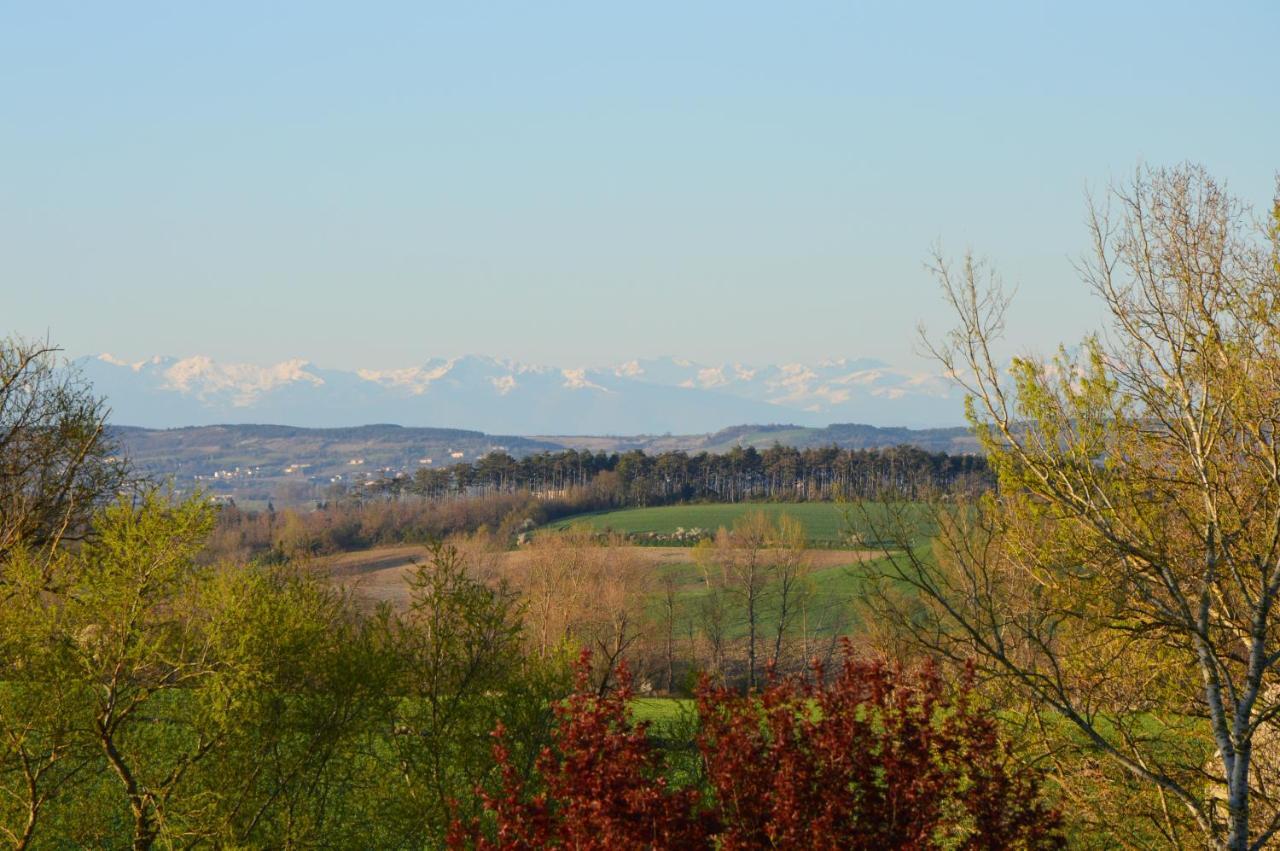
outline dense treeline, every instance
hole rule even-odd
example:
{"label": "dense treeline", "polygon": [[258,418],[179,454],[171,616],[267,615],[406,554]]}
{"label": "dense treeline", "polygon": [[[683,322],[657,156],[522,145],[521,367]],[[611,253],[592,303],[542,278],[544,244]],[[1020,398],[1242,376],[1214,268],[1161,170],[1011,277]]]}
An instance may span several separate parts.
{"label": "dense treeline", "polygon": [[232,505],[222,509],[204,555],[207,560],[254,558],[282,561],[400,543],[420,544],[483,531],[508,544],[522,531],[552,520],[613,505],[607,496],[590,486],[553,499],[540,499],[527,493],[494,493],[454,499],[434,500],[380,496],[329,501],[311,510],[286,509],[242,510]]}
{"label": "dense treeline", "polygon": [[723,502],[760,500],[779,501],[808,501],[876,498],[888,494],[910,499],[954,487],[958,482],[986,478],[989,470],[982,456],[933,453],[912,446],[853,450],[831,447],[800,449],[776,445],[761,452],[752,447],[734,449],[724,454],[671,452],[649,455],[639,450],[613,454],[570,451],[534,454],[518,460],[505,453],[493,453],[473,463],[418,471],[414,476],[385,480],[367,489],[377,492],[414,495],[434,499],[494,493],[526,493],[538,496],[556,496],[594,484],[619,506],[641,506],[700,500]]}
{"label": "dense treeline", "polygon": [[935,494],[986,487],[991,475],[982,456],[936,454],[908,446],[873,450],[806,449],[777,446],[761,452],[749,447],[721,455],[674,452],[651,455],[636,451],[620,454],[569,451],[534,455],[519,460],[498,452],[476,462],[420,471],[415,476],[376,481],[365,487],[347,489],[310,510],[288,509],[259,511],[225,507],[209,544],[211,557],[272,557],[279,560],[400,543],[422,543],[485,530],[510,543],[522,532],[551,521],[589,511],[701,501],[808,501],[873,499],[891,495],[912,500]]}

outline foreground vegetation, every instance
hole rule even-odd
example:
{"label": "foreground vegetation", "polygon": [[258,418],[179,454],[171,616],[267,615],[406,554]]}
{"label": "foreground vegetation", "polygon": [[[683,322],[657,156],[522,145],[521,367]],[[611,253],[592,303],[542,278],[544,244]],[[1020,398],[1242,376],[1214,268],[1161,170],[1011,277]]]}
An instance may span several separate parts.
{"label": "foreground vegetation", "polygon": [[[2,456],[4,549],[0,556],[0,831],[14,847],[547,847],[763,847],[792,840],[860,845],[942,843],[960,835],[971,847],[1055,847],[1060,818],[1040,793],[1038,772],[1013,759],[992,717],[964,692],[954,701],[929,674],[916,685],[845,653],[844,675],[828,685],[807,660],[815,655],[810,619],[814,576],[803,525],[790,516],[745,512],[689,550],[693,561],[655,573],[622,540],[579,527],[533,540],[510,571],[501,536],[481,533],[430,546],[430,557],[408,572],[405,605],[368,608],[308,564],[306,547],[251,561],[228,559],[212,543],[219,511],[198,499],[178,500],[147,482],[132,483],[105,435],[101,404],[42,351],[6,343],[0,445],[23,449]],[[671,713],[654,739],[630,720],[632,665],[673,689],[677,664],[697,683],[697,710]],[[830,735],[860,761],[830,763],[807,746]],[[761,772],[762,760],[736,764],[752,747],[778,761],[779,772]],[[586,646],[574,686],[568,677],[570,652]],[[823,638],[832,659],[840,629],[828,629]],[[798,676],[766,683],[766,670]],[[889,810],[876,801],[918,800]],[[744,782],[758,804],[743,806]]]}
{"label": "foreground vegetation", "polygon": [[1059,815],[1038,799],[1035,774],[1014,769],[1008,750],[1000,745],[995,721],[978,707],[967,682],[949,699],[932,669],[912,678],[878,664],[859,663],[847,652],[839,674],[827,680],[818,670],[814,685],[794,680],[770,684],[758,698],[704,685],[699,692],[697,749],[706,775],[702,785],[672,787],[664,758],[628,714],[629,683],[624,670],[618,673],[619,688],[602,697],[590,691],[587,661],[580,666],[577,691],[558,707],[553,744],[537,759],[536,772],[546,791],[533,797],[510,764],[500,737],[496,755],[505,772],[502,795],[485,797],[487,819],[455,824],[448,841],[452,847],[499,848],[908,848],[931,847],[1051,849],[1063,846]]}
{"label": "foreground vegetation", "polygon": [[[518,571],[504,572],[500,536],[480,533],[430,547],[430,556],[408,573],[405,605],[367,607],[309,564],[305,547],[255,560],[226,559],[212,543],[219,510],[198,498],[182,500],[150,483],[133,481],[105,435],[102,404],[44,351],[15,342],[0,349],[6,371],[0,395],[0,542],[0,833],[15,847],[541,847],[563,841],[578,847],[764,847],[805,830],[812,841],[938,843],[960,835],[973,847],[1054,847],[1060,818],[1040,793],[1039,773],[1014,758],[989,715],[965,696],[952,703],[936,678],[911,687],[847,657],[841,685],[787,678],[744,700],[737,689],[765,687],[766,671],[802,671],[814,650],[809,631],[811,573],[803,527],[791,517],[749,513],[692,548],[695,591],[660,583],[625,543],[581,527],[531,542]],[[670,718],[654,740],[628,718],[632,664],[672,686],[678,663],[698,696],[697,712]],[[849,723],[884,727],[874,739],[857,734],[861,768],[806,803],[794,794],[837,765],[805,755],[808,740],[851,730]],[[744,774],[725,758],[757,748],[808,760],[786,771]],[[814,702],[822,704],[821,725],[791,731],[787,716],[800,723]],[[743,807],[737,784],[749,779],[760,807]],[[750,739],[762,712],[772,714],[773,734]],[[575,687],[568,676],[571,653],[586,646]],[[919,801],[890,811],[872,802],[878,797]],[[683,621],[672,603],[681,594],[694,601]],[[823,637],[831,658],[839,630]]]}
{"label": "foreground vegetation", "polygon": [[[520,848],[769,847],[777,841],[833,841],[858,847],[943,843],[959,834],[970,848],[1058,847],[1060,817],[1039,794],[1039,774],[1017,761],[997,734],[997,722],[964,692],[952,703],[935,676],[908,686],[903,675],[846,658],[844,674],[829,686],[789,678],[748,699],[705,678],[698,688],[697,720],[688,727],[669,717],[664,752],[629,720],[630,679],[621,655],[636,638],[626,631],[592,634],[588,623],[572,622],[551,646],[545,622],[525,618],[539,599],[478,578],[458,549],[441,545],[412,573],[408,608],[365,611],[323,578],[279,565],[202,565],[197,556],[214,519],[209,506],[148,490],[134,500],[122,499],[94,516],[86,544],[46,554],[21,544],[5,560],[6,604],[0,612],[4,704],[0,710],[0,829],[15,847],[437,847]],[[565,648],[577,639],[609,637],[617,668],[580,662],[576,688],[569,687]],[[825,736],[860,756],[853,765],[807,749]],[[769,754],[779,771],[751,756],[748,746]],[[758,805],[743,805],[744,783]],[[919,803],[887,807],[880,800]]]}

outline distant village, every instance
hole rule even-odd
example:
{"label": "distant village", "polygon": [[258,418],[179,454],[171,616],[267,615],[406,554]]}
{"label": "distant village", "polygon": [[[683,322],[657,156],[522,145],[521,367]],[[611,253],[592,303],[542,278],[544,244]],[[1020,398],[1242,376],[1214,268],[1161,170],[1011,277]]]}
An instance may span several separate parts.
{"label": "distant village", "polygon": [[508,446],[495,444],[484,448],[460,449],[450,447],[432,455],[419,457],[413,462],[375,466],[364,456],[350,457],[345,459],[298,461],[281,466],[274,464],[243,465],[192,474],[189,479],[196,487],[207,491],[211,502],[228,505],[244,501],[258,503],[266,499],[283,497],[286,502],[301,502],[349,493],[351,488],[372,488],[389,479],[410,478],[416,470],[436,466],[447,466],[481,458],[493,452],[509,452]]}

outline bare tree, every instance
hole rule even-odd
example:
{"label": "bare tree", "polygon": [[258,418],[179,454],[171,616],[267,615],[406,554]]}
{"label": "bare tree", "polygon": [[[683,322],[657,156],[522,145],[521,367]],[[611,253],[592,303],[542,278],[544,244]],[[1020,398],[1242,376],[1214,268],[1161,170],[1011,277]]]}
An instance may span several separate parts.
{"label": "bare tree", "polygon": [[670,572],[664,572],[658,580],[662,592],[661,604],[664,648],[665,690],[669,693],[673,692],[675,684],[675,651],[677,615],[678,608],[677,585],[675,576]]}
{"label": "bare tree", "polygon": [[0,341],[0,564],[18,546],[51,554],[65,541],[78,540],[89,530],[89,518],[104,496],[113,496],[125,481],[126,466],[106,432],[107,408],[79,373],[58,359],[58,349],[49,344],[13,338]]}
{"label": "bare tree", "polygon": [[731,532],[721,527],[715,539],[715,557],[719,563],[725,591],[736,598],[744,615],[746,630],[745,642],[747,666],[747,688],[754,688],[759,682],[759,668],[758,657],[765,597],[769,593],[770,577],[767,547],[773,535],[772,525],[763,511],[753,511],[738,517]]}
{"label": "bare tree", "polygon": [[[773,648],[770,664],[775,667],[783,664],[785,644],[794,630],[797,619],[805,616],[808,599],[812,590],[809,581],[810,567],[803,524],[785,513],[779,517],[768,539],[770,547],[768,570],[774,598],[776,602],[776,617]],[[808,660],[807,622],[804,622],[805,634],[803,638],[802,663]]]}
{"label": "bare tree", "polygon": [[644,635],[646,629],[645,608],[652,583],[649,578],[649,572],[631,547],[621,537],[612,537],[592,552],[589,562],[591,569],[589,603],[582,616],[581,632],[590,638],[596,652],[599,690],[602,695],[612,686],[612,679],[618,665]]}
{"label": "bare tree", "polygon": [[512,566],[510,580],[526,600],[529,631],[539,657],[546,658],[558,650],[566,640],[573,638],[573,623],[587,596],[588,550],[593,544],[586,529],[574,529],[561,534],[540,536],[520,553],[523,557],[520,564]]}
{"label": "bare tree", "polygon": [[722,682],[727,675],[727,635],[729,615],[729,606],[727,597],[728,575],[723,563],[716,557],[717,547],[715,542],[710,539],[703,539],[693,548],[694,559],[703,577],[704,592],[698,602],[697,611],[698,628],[708,647],[710,668]]}
{"label": "bare tree", "polygon": [[[990,683],[1039,720],[1047,755],[1057,762],[1065,792],[1101,823],[1115,816],[1117,802],[1128,809],[1113,839],[1140,846],[1139,824],[1154,842],[1238,850],[1269,846],[1280,828],[1280,615],[1280,290],[1279,205],[1269,228],[1256,228],[1246,208],[1200,168],[1188,167],[1143,171],[1091,209],[1092,254],[1079,269],[1108,312],[1108,327],[1073,353],[1003,362],[993,349],[1004,328],[1008,299],[991,273],[970,257],[957,269],[939,257],[934,267],[960,326],[932,351],[968,391],[970,417],[999,477],[998,489],[965,501],[935,502],[927,518],[905,505],[864,519],[881,527],[872,538],[895,540],[885,560],[871,564],[875,607],[921,645],[958,660],[973,659]],[[932,524],[932,547],[918,538],[922,518]]]}
{"label": "bare tree", "polygon": [[577,527],[558,534],[541,535],[521,551],[509,569],[509,579],[526,601],[526,619],[539,656],[544,658],[566,646],[591,648],[595,656],[595,667],[601,689],[609,688],[614,667],[638,643],[646,627],[645,607],[651,583],[644,565],[619,536],[601,540],[589,527]]}

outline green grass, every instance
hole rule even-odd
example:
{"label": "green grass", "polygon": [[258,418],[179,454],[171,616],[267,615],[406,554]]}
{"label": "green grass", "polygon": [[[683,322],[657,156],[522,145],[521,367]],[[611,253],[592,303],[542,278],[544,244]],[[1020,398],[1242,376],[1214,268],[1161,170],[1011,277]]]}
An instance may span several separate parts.
{"label": "green grass", "polygon": [[[789,631],[793,638],[803,629],[815,641],[856,630],[857,618],[853,602],[861,589],[862,579],[859,567],[851,558],[848,564],[814,568],[808,577],[803,616],[797,614]],[[699,624],[704,606],[713,599],[705,584],[701,570],[693,563],[662,566],[660,570],[675,580],[676,595],[675,606],[676,634],[684,637]],[[729,593],[724,598],[726,639],[738,640],[746,636],[748,631],[747,616],[739,594]],[[762,598],[758,626],[760,636],[771,636],[776,629],[777,613],[773,592],[769,591]],[[664,605],[660,591],[654,590],[649,602],[649,617],[656,623],[664,622]]]}
{"label": "green grass", "polygon": [[[786,514],[802,523],[811,546],[823,549],[855,548],[848,534],[849,519],[858,522],[858,508],[846,504],[816,503],[770,503],[694,504],[618,510],[573,516],[545,526],[546,531],[563,530],[582,523],[598,530],[638,536],[651,532],[660,535],[670,535],[678,529],[732,527],[735,520],[751,512],[762,511],[774,518]],[[857,630],[854,601],[861,589],[863,572],[855,564],[856,558],[851,552],[847,564],[816,566],[809,575],[804,613],[790,626],[790,633],[803,631],[816,640]],[[691,551],[688,563],[663,565],[660,570],[674,581],[676,593],[676,633],[684,636],[699,623],[705,606],[713,599],[704,582],[701,570],[694,564]],[[746,614],[738,594],[731,593],[724,599],[726,639],[737,640],[745,636],[748,628]],[[761,600],[761,615],[757,627],[762,638],[776,631],[776,607],[772,599]],[[650,601],[651,616],[659,623],[664,616],[660,593],[656,588]],[[872,507],[882,517],[887,509]],[[911,513],[912,506],[901,506]]]}
{"label": "green grass", "polygon": [[[803,525],[810,546],[820,548],[875,548],[875,543],[857,544],[850,536],[850,525],[863,528],[864,536],[892,534],[890,527],[896,523],[909,522],[918,529],[918,535],[928,535],[929,516],[926,509],[915,504],[902,503],[889,508],[879,504],[856,505],[826,502],[799,503],[700,503],[614,510],[576,515],[550,523],[543,529],[562,530],[581,524],[600,531],[610,531],[637,537],[637,543],[643,543],[646,532],[670,537],[677,529],[701,528],[713,533],[720,527],[731,528],[736,520],[749,513],[762,512],[774,520],[783,514],[792,517]],[[865,528],[868,517],[875,528]]]}
{"label": "green grass", "polygon": [[694,711],[694,700],[686,698],[634,698],[630,704],[633,720],[638,721],[647,721],[656,726],[669,724],[680,721]]}
{"label": "green grass", "polygon": [[[638,537],[650,532],[669,536],[678,529],[731,527],[736,519],[759,510],[774,518],[786,514],[802,523],[811,547],[826,551],[810,570],[801,596],[793,600],[793,616],[787,631],[792,642],[800,634],[817,643],[857,632],[859,625],[856,604],[869,563],[859,563],[856,553],[849,551],[847,561],[830,551],[875,549],[875,545],[855,544],[849,535],[849,523],[862,523],[861,508],[844,503],[791,503],[694,504],[618,510],[579,515],[548,524],[540,531],[553,532],[579,525]],[[695,564],[692,550],[687,561],[663,564],[656,568],[662,577],[675,581],[674,633],[682,638],[698,631],[718,599],[705,582],[702,570]],[[743,596],[735,586],[718,598],[726,641],[739,641],[748,634],[748,619]],[[760,601],[757,617],[758,641],[769,642],[777,630],[777,606],[772,587]],[[914,520],[926,519],[925,513],[909,503],[892,507],[869,506],[873,522],[883,524],[889,511]],[[660,584],[655,583],[649,601],[649,615],[654,623],[665,623],[666,609]],[[654,720],[657,728],[664,705],[639,701],[636,705],[638,716]]]}
{"label": "green grass", "polygon": [[662,535],[670,535],[678,529],[702,528],[713,532],[721,526],[731,528],[736,520],[746,514],[761,511],[775,519],[783,513],[801,522],[812,545],[827,547],[848,545],[846,513],[850,506],[833,503],[736,503],[732,504],[695,504],[627,509],[579,515],[550,524],[548,528],[564,529],[577,524],[585,524],[601,531],[612,531],[630,535],[652,532]]}

